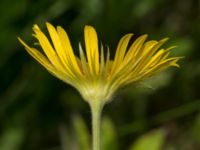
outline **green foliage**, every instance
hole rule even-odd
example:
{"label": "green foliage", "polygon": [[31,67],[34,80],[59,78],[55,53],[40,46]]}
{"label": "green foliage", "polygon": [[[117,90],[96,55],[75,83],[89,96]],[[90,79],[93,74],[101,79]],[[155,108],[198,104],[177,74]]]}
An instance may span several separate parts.
{"label": "green foliage", "polygon": [[[0,12],[1,16],[0,25],[0,138],[0,150],[68,150],[79,149],[88,150],[91,145],[90,140],[91,119],[89,107],[81,98],[78,92],[71,87],[56,79],[30,57],[17,40],[17,36],[19,36],[32,46],[35,41],[31,36],[32,33],[31,28],[36,22],[46,33],[45,22],[48,21],[55,25],[61,25],[66,29],[69,35],[76,54],[78,55],[78,42],[83,43],[83,28],[85,24],[91,24],[96,28],[100,40],[105,46],[109,45],[111,52],[111,57],[113,57],[117,43],[124,34],[131,32],[135,34],[135,38],[142,34],[148,34],[150,39],[160,39],[166,37],[170,38],[169,42],[164,46],[175,45],[178,47],[172,50],[172,55],[185,56],[185,58],[180,61],[181,69],[172,68],[152,78],[142,82],[140,84],[127,87],[118,92],[112,103],[108,103],[102,115],[110,116],[103,119],[102,128],[102,135],[103,141],[102,150],[114,150],[129,149],[131,144],[133,149],[145,149],[139,145],[142,143],[149,144],[148,150],[152,143],[154,147],[164,146],[163,150],[199,150],[200,126],[199,120],[200,100],[199,88],[200,82],[200,41],[200,22],[199,11],[200,13],[199,1],[195,0],[151,0],[125,0],[121,1],[115,0],[55,0],[16,0],[0,0]],[[162,127],[154,131],[151,130]]]}
{"label": "green foliage", "polygon": [[145,135],[144,135],[138,139],[137,140],[130,148],[129,150],[148,150],[146,149],[151,150],[161,150],[164,143],[165,138],[166,134],[164,130],[160,129],[153,131],[150,132],[152,133],[149,133]]}
{"label": "green foliage", "polygon": [[105,117],[104,116],[102,123],[102,138],[101,136],[102,142],[102,149],[105,150],[118,150],[118,146],[117,133],[112,121],[109,118]]}
{"label": "green foliage", "polygon": [[21,145],[23,140],[24,140],[24,133],[22,129],[18,128],[7,128],[9,129],[5,129],[0,139],[0,149],[3,150],[14,150],[19,149],[20,145]]}
{"label": "green foliage", "polygon": [[74,125],[75,131],[77,136],[76,136],[78,140],[79,149],[82,150],[89,150],[90,148],[90,142],[89,133],[87,129],[86,125],[81,117],[77,116],[75,116],[74,119]]}

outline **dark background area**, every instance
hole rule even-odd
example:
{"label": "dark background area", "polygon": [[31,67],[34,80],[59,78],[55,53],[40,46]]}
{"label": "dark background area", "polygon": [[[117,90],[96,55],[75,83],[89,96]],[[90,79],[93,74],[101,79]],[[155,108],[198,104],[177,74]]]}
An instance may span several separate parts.
{"label": "dark background area", "polygon": [[154,39],[158,40],[165,37],[170,37],[169,42],[165,45],[175,45],[179,46],[172,51],[173,55],[186,57],[180,61],[181,69],[171,68],[137,86],[129,86],[119,91],[112,102],[106,105],[103,113],[102,138],[103,136],[102,150],[148,150],[200,150],[200,85],[200,0],[194,0],[96,0],[15,0],[0,0],[0,37],[0,150],[88,150],[90,145],[90,131],[91,127],[90,122],[90,111],[87,103],[83,101],[81,97],[77,91],[68,85],[50,75],[47,71],[32,58],[27,53],[17,39],[18,36],[22,37],[29,45],[33,45],[35,39],[31,36],[33,24],[38,24],[46,34],[45,22],[48,21],[55,25],[61,25],[69,34],[75,53],[78,54],[78,41],[83,42],[83,31],[84,25],[88,24],[94,26],[97,31],[99,39],[104,45],[109,45],[112,55],[114,54],[116,46],[120,38],[125,34],[130,32],[135,34],[134,39],[142,34],[148,34],[150,39]]}

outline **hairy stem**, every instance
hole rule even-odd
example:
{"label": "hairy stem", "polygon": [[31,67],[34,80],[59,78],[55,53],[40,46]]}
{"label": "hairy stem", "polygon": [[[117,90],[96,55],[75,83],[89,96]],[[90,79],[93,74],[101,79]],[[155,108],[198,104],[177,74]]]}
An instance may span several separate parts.
{"label": "hairy stem", "polygon": [[90,105],[92,116],[92,144],[93,150],[100,150],[100,138],[101,140],[100,136],[102,135],[100,135],[101,119],[101,114],[103,106],[103,105],[102,101],[99,101],[95,100],[91,102],[90,101]]}

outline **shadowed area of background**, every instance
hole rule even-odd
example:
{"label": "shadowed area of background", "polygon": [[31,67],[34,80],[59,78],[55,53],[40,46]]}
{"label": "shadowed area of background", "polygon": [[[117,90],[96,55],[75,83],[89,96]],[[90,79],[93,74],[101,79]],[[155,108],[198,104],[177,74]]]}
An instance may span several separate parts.
{"label": "shadowed area of background", "polygon": [[78,42],[83,43],[83,31],[84,25],[88,24],[92,25],[96,28],[99,39],[105,46],[109,45],[113,57],[117,43],[124,34],[131,32],[135,34],[134,39],[140,35],[145,34],[149,35],[148,39],[154,39],[158,40],[165,37],[170,37],[170,39],[164,47],[171,45],[179,46],[173,50],[172,54],[178,56],[186,56],[180,61],[181,69],[171,68],[164,72],[138,85],[133,85],[123,89],[116,94],[113,102],[106,105],[103,113],[102,136],[102,150],[196,150],[200,150],[200,85],[200,0],[175,0],[125,0],[121,1],[113,0],[33,0],[0,0],[0,12],[1,16],[0,23],[0,150],[89,150],[91,137],[90,136],[90,111],[88,105],[84,102],[79,94],[76,90],[60,81],[49,74],[45,69],[29,56],[22,46],[17,40],[18,35],[32,46],[35,41],[32,35],[32,25],[37,23],[46,34],[45,22],[48,21],[55,25],[61,25],[68,33],[70,37],[74,51],[78,56]]}

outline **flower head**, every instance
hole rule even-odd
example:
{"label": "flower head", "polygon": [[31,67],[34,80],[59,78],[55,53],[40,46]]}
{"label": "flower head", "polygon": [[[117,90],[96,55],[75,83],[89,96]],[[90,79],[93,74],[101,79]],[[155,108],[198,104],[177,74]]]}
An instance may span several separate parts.
{"label": "flower head", "polygon": [[57,28],[53,27],[50,23],[46,23],[51,40],[50,42],[47,37],[40,29],[37,25],[33,26],[34,36],[43,50],[44,54],[35,48],[29,46],[19,38],[19,40],[24,46],[28,53],[33,57],[52,74],[61,80],[71,85],[77,89],[86,101],[98,100],[102,100],[106,102],[110,100],[112,96],[119,88],[131,83],[136,83],[145,79],[172,66],[179,67],[177,61],[182,57],[169,57],[170,51],[174,46],[165,49],[159,48],[169,39],[165,38],[159,41],[154,40],[146,41],[147,35],[143,35],[139,37],[132,43],[129,42],[133,34],[127,34],[121,38],[118,44],[115,55],[113,60],[110,59],[110,53],[108,48],[105,55],[103,46],[99,47],[97,35],[95,29],[91,26],[85,26],[84,30],[85,48],[85,53],[80,43],[79,48],[80,58],[75,56],[67,34],[62,27],[58,26]]}

